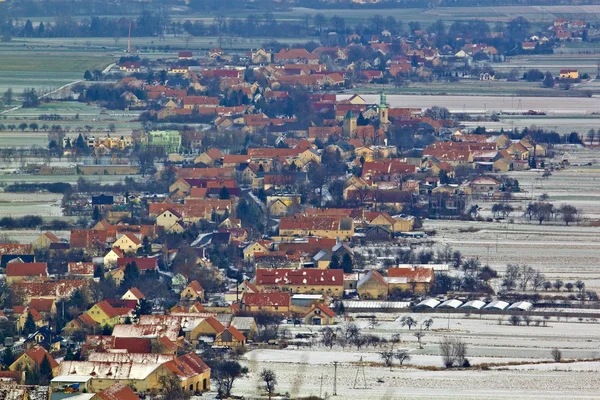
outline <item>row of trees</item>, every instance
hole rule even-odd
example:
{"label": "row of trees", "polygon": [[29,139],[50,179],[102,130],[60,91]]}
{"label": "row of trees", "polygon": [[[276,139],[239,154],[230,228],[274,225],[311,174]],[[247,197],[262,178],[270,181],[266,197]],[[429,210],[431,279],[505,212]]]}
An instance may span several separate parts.
{"label": "row of trees", "polygon": [[578,221],[580,216],[580,210],[573,206],[568,204],[564,204],[557,207],[550,203],[542,200],[528,203],[524,214],[529,220],[536,219],[540,225],[545,221],[552,219],[556,219],[559,215],[567,227],[570,223]]}

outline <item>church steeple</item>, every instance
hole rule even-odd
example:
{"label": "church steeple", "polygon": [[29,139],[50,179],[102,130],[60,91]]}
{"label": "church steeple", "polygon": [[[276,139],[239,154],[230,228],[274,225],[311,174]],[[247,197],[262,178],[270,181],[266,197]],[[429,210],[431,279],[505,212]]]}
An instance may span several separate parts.
{"label": "church steeple", "polygon": [[383,91],[380,95],[380,103],[378,107],[379,115],[379,119],[381,124],[389,124],[389,114],[388,106],[386,100],[386,96],[384,92]]}
{"label": "church steeple", "polygon": [[379,107],[382,108],[387,108],[386,94],[383,91],[380,95],[380,102]]}

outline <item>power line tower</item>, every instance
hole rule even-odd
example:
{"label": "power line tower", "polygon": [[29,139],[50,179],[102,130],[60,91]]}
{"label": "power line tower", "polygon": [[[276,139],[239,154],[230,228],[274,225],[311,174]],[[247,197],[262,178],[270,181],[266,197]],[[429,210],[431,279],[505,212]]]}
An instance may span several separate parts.
{"label": "power line tower", "polygon": [[337,396],[337,367],[338,361],[334,361],[334,372],[333,391],[333,396]]}
{"label": "power line tower", "polygon": [[359,374],[362,370],[362,374],[364,385],[364,389],[368,388],[367,387],[365,372],[363,360],[363,358],[361,355],[355,378],[355,380],[353,388],[356,389],[357,387],[359,376]]}

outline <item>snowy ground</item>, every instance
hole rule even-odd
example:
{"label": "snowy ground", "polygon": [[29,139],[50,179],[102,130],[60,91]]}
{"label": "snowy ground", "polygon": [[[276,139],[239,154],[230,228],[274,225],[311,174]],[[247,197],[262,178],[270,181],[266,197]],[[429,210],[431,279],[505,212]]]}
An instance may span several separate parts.
{"label": "snowy ground", "polygon": [[[274,369],[278,379],[278,393],[288,392],[293,396],[325,395],[333,393],[334,360],[338,362],[337,375],[337,399],[433,399],[443,397],[455,399],[598,399],[600,362],[586,362],[535,364],[541,361],[551,361],[550,350],[555,347],[560,348],[565,359],[588,359],[600,357],[600,324],[557,321],[553,318],[546,326],[511,326],[504,320],[500,326],[496,317],[465,316],[460,314],[441,316],[437,314],[412,314],[419,321],[432,317],[434,321],[433,327],[423,339],[424,348],[420,350],[414,336],[415,328],[410,331],[401,326],[399,319],[403,314],[378,314],[377,319],[381,321],[372,329],[366,321],[358,320],[357,324],[365,334],[375,334],[388,338],[399,332],[403,341],[394,348],[405,348],[411,350],[412,358],[403,368],[395,365],[392,371],[382,365],[379,348],[334,347],[330,350],[317,343],[310,348],[264,349],[252,350],[243,356],[243,362],[250,370],[249,375],[234,384],[234,393],[257,399],[262,393],[258,375],[263,368]],[[458,336],[468,345],[468,357],[472,365],[487,363],[500,364],[514,362],[524,363],[518,366],[500,366],[491,370],[431,371],[415,368],[431,366],[442,367],[438,341],[445,336]],[[287,327],[293,334],[300,332],[318,332],[318,327]],[[364,361],[364,375],[359,361]]]}

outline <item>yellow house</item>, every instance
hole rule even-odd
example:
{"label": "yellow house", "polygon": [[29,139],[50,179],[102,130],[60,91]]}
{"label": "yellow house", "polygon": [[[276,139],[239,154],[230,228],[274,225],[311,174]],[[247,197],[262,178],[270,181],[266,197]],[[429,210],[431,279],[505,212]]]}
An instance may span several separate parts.
{"label": "yellow house", "polygon": [[161,377],[174,375],[179,378],[180,386],[187,392],[200,392],[210,390],[210,368],[195,353],[190,353],[165,362],[141,362],[129,361],[125,355],[121,356],[124,361],[65,361],[58,367],[57,376],[52,383],[52,387],[58,387],[67,382],[73,382],[74,378],[81,377],[85,379],[91,377],[87,384],[87,392],[99,392],[117,383],[131,387],[134,392],[145,393],[152,391],[159,393],[164,389],[161,383]]}
{"label": "yellow house", "polygon": [[375,151],[369,147],[359,147],[355,149],[355,154],[358,159],[364,158],[364,160],[368,162],[373,161],[374,157]]}
{"label": "yellow house", "polygon": [[[44,326],[45,322],[43,315],[36,310],[28,307],[24,307],[24,308],[19,314],[16,323],[17,331],[21,331],[24,327],[30,313],[37,328]],[[17,307],[21,308],[23,306],[14,306],[13,313]]]}
{"label": "yellow house", "polygon": [[398,289],[404,291],[408,291],[415,294],[428,294],[434,281],[435,277],[434,270],[430,268],[400,267],[397,268],[388,268],[388,281],[389,289]]}
{"label": "yellow house", "polygon": [[[269,209],[271,216],[278,217],[276,216],[281,216],[285,215],[288,211],[290,205],[285,203],[287,202],[281,199],[276,199],[269,205]],[[292,202],[288,202],[286,203],[290,203]]]}
{"label": "yellow house", "polygon": [[122,322],[127,316],[131,316],[131,309],[125,308],[116,308],[111,305],[106,301],[101,301],[90,308],[86,313],[89,317],[99,324],[104,325],[113,326]]}
{"label": "yellow house", "polygon": [[113,247],[104,257],[104,265],[107,267],[114,266],[117,264],[117,260],[124,257],[124,253],[119,249]]}
{"label": "yellow house", "polygon": [[262,240],[249,244],[243,251],[244,262],[249,262],[254,260],[254,253],[268,253],[271,242]]}
{"label": "yellow house", "polygon": [[157,216],[156,221],[156,225],[164,228],[169,229],[174,226],[177,222],[182,221],[182,215],[177,211],[173,209],[168,209],[163,212]]}
{"label": "yellow house", "polygon": [[559,78],[562,79],[577,79],[579,78],[579,74],[578,70],[566,69],[562,69],[564,70],[560,70],[559,74]]}
{"label": "yellow house", "polygon": [[56,235],[50,232],[45,232],[36,238],[32,243],[33,250],[34,249],[48,249],[52,243],[60,243],[61,241]]}
{"label": "yellow house", "polygon": [[304,321],[306,325],[331,325],[335,323],[335,312],[325,305],[320,303],[318,304],[313,304],[311,310],[307,312],[304,316]]}
{"label": "yellow house", "polygon": [[265,292],[282,291],[297,294],[320,294],[334,297],[338,297],[343,294],[344,282],[344,275],[341,269],[328,270],[312,269],[270,269],[258,268],[256,271],[256,276],[254,284],[260,292]]}
{"label": "yellow house", "polygon": [[384,212],[372,212],[366,214],[366,218],[369,225],[374,226],[382,226],[388,228],[392,232],[407,232],[412,231],[414,223],[414,218],[409,216],[410,217],[392,217],[388,214]]}
{"label": "yellow house", "polygon": [[246,342],[246,337],[238,329],[233,326],[231,326],[216,335],[215,339],[214,344],[218,346],[241,347],[245,346]]}
{"label": "yellow house", "polygon": [[204,300],[204,290],[197,280],[195,280],[189,283],[180,294],[180,298],[183,300],[192,301],[200,300],[200,301]]}
{"label": "yellow house", "polygon": [[125,268],[117,268],[112,270],[105,272],[104,276],[108,279],[110,277],[114,282],[116,286],[120,286],[124,278],[124,272]]}
{"label": "yellow house", "polygon": [[243,296],[241,302],[243,310],[247,312],[265,312],[281,314],[285,314],[289,313],[291,305],[291,298],[289,293],[274,292],[258,293],[252,293],[246,292]]}
{"label": "yellow house", "polygon": [[135,253],[142,245],[142,241],[136,236],[132,233],[128,232],[118,238],[112,246],[121,250],[126,253]]}
{"label": "yellow house", "polygon": [[31,371],[35,369],[40,367],[44,359],[47,358],[53,371],[54,377],[56,372],[59,365],[53,357],[42,347],[38,345],[36,345],[20,356],[7,368],[11,371],[22,371],[27,370]]}
{"label": "yellow house", "polygon": [[282,217],[279,226],[279,232],[280,236],[295,237],[315,236],[335,239],[350,240],[354,235],[354,223],[352,218],[331,216],[311,216],[298,215],[291,217]]}
{"label": "yellow house", "polygon": [[380,273],[375,270],[370,270],[367,274],[358,280],[357,287],[357,291],[361,299],[386,299],[388,295],[388,284],[386,280]]}

